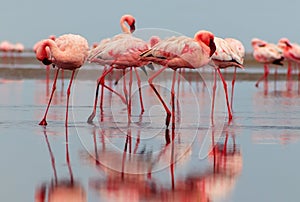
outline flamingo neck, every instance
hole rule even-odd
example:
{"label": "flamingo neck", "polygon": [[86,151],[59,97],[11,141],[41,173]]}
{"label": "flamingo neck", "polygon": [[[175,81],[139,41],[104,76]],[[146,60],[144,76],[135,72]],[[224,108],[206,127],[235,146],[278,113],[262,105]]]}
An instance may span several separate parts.
{"label": "flamingo neck", "polygon": [[50,59],[51,55],[54,58],[61,52],[55,42],[51,39],[47,39],[42,41],[40,46],[38,48],[36,54],[36,58],[41,61],[43,61],[45,59]]}
{"label": "flamingo neck", "polygon": [[[133,16],[129,15],[123,15],[120,20],[120,25],[123,32],[124,33],[133,33],[135,30],[135,20]],[[129,28],[125,25],[125,21],[129,27]]]}
{"label": "flamingo neck", "polygon": [[126,27],[125,22],[128,22],[124,20],[126,19],[121,19],[120,24],[121,28],[123,33],[131,33],[127,26]]}

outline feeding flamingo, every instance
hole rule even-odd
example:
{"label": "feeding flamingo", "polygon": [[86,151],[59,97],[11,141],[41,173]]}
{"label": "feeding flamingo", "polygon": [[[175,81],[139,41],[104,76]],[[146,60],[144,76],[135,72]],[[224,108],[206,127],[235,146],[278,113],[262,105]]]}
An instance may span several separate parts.
{"label": "feeding flamingo", "polygon": [[[229,121],[233,120],[232,119],[232,106],[230,106],[228,98],[227,84],[221,73],[220,69],[228,68],[228,67],[232,66],[236,67],[243,68],[243,62],[244,54],[240,53],[239,52],[238,47],[235,47],[235,45],[229,43],[228,41],[232,41],[236,39],[228,39],[226,40],[215,36],[214,41],[216,45],[216,50],[212,56],[211,59],[216,67],[215,70],[213,93],[212,105],[211,118],[213,123],[213,117],[214,105],[216,86],[216,73],[218,72],[223,84],[226,100],[226,102],[228,110]],[[240,45],[242,46],[242,50],[244,50],[243,44],[239,43],[239,47]],[[235,78],[234,76],[232,83],[234,84]],[[233,95],[233,90],[232,93],[231,98]],[[236,40],[235,43],[237,43]],[[234,74],[235,76],[235,71]]]}
{"label": "feeding flamingo", "polygon": [[[47,125],[46,118],[48,111],[54,92],[56,89],[56,83],[57,79],[60,69],[64,69],[72,71],[72,73],[67,91],[66,117],[65,122],[66,127],[68,123],[68,113],[69,99],[72,82],[74,78],[75,71],[83,65],[88,55],[88,51],[89,47],[86,39],[79,35],[70,34],[66,34],[59,37],[54,41],[50,39],[46,39],[42,41],[38,48],[36,52],[36,58],[40,61],[42,61],[45,65],[50,64],[54,64],[57,68],[52,88],[52,90],[48,104],[43,118],[39,125]],[[52,53],[49,59],[49,52]],[[47,51],[49,47],[49,51]]]}
{"label": "feeding flamingo", "polygon": [[[292,63],[296,63],[298,66],[300,63],[300,45],[296,44],[297,43],[292,43],[286,38],[281,38],[278,43],[278,46],[282,48],[284,57],[288,62],[287,79],[288,80],[290,80],[291,76],[292,68]],[[298,83],[300,79],[300,72],[298,75]],[[288,88],[289,90],[291,89],[289,88]],[[299,86],[299,83],[298,84]]]}
{"label": "feeding flamingo", "polygon": [[[176,70],[179,68],[188,68],[192,69],[199,68],[208,64],[212,55],[215,52],[216,48],[214,41],[214,35],[210,32],[202,30],[195,33],[194,38],[186,37],[187,36],[171,37],[166,39],[159,42],[149,50],[141,54],[141,60],[151,61],[152,62],[164,66],[154,74],[147,80],[149,84],[163,105],[165,110],[167,114],[166,119],[166,127],[170,126],[169,125],[171,116],[171,112],[165,102],[162,98],[159,93],[154,86],[153,81],[158,75],[162,73],[165,69],[170,68],[174,70],[173,77],[171,92],[172,106],[172,113],[174,108],[174,98],[175,96],[174,87],[176,76]],[[172,125],[174,125],[174,118],[172,121]]]}
{"label": "feeding flamingo", "polygon": [[276,45],[271,43],[267,43],[267,42],[257,38],[253,38],[251,42],[251,43],[253,50],[253,56],[256,61],[264,64],[264,73],[258,80],[254,86],[258,87],[260,81],[264,79],[267,79],[269,72],[269,64],[281,65],[282,66],[283,65],[282,61],[284,60],[283,53],[281,49],[281,48]]}
{"label": "feeding flamingo", "polygon": [[[106,76],[114,69],[122,69],[125,76],[125,68],[130,68],[130,81],[129,85],[132,86],[132,68],[134,68],[137,79],[137,82],[139,90],[141,107],[141,113],[143,113],[144,109],[141,92],[141,82],[136,68],[149,64],[146,62],[139,60],[139,55],[143,52],[149,49],[148,43],[139,38],[135,37],[131,34],[135,29],[135,20],[133,16],[129,15],[123,15],[121,18],[120,23],[123,33],[116,35],[110,39],[106,39],[102,40],[98,46],[90,51],[88,58],[88,62],[96,63],[105,66],[109,66],[109,69],[105,69],[102,74],[98,80],[97,84],[96,93],[93,111],[88,119],[88,123],[92,123],[94,116],[95,118],[99,85],[101,84],[103,88],[104,87],[115,93],[127,104],[128,114],[128,119],[130,122],[131,108],[131,91],[128,94],[125,84],[125,77],[124,78],[124,92],[126,99],[121,95],[112,89],[105,85],[104,80]],[[125,22],[129,25],[130,29],[126,28]],[[132,91],[130,86],[129,90]],[[102,97],[101,102],[102,104]]]}

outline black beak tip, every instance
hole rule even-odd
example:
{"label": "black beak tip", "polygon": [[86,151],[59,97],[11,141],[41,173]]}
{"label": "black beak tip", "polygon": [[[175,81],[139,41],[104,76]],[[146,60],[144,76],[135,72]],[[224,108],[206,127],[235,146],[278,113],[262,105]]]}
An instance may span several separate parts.
{"label": "black beak tip", "polygon": [[52,64],[52,61],[46,58],[42,60],[42,62],[44,65],[48,65]]}

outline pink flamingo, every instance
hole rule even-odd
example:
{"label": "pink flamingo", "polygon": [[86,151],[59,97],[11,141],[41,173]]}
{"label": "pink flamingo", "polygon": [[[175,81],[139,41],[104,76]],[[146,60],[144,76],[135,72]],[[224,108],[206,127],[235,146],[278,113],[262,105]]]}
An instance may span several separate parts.
{"label": "pink flamingo", "polygon": [[[70,81],[67,91],[67,98],[66,113],[65,126],[69,125],[68,124],[68,111],[70,91],[72,83],[75,73],[76,69],[80,68],[84,63],[88,55],[88,51],[89,47],[86,39],[79,35],[70,34],[66,34],[59,37],[54,41],[50,39],[46,39],[42,41],[38,48],[36,52],[36,58],[40,61],[42,61],[45,65],[50,64],[56,65],[57,69],[55,76],[49,101],[43,118],[39,125],[47,125],[46,118],[48,111],[54,92],[56,89],[56,83],[58,75],[60,69],[64,69],[72,71],[72,75]],[[49,58],[49,53],[47,50],[47,46],[51,54],[51,58]]]}
{"label": "pink flamingo", "polygon": [[[226,100],[226,102],[228,110],[229,122],[232,120],[232,111],[231,107],[229,103],[228,97],[227,84],[220,70],[221,69],[227,68],[231,66],[238,67],[243,69],[243,54],[239,53],[240,52],[235,49],[233,49],[231,44],[227,41],[221,38],[217,37],[215,37],[214,41],[216,45],[216,50],[212,56],[211,58],[215,66],[216,66],[215,71],[214,81],[213,92],[212,108],[211,115],[212,123],[213,121],[213,117],[214,105],[216,86],[216,73],[218,72],[223,84]],[[234,76],[232,84],[233,83],[234,83],[235,78]],[[228,40],[232,40],[234,39],[230,39]],[[234,74],[235,76],[235,71]]]}
{"label": "pink flamingo", "polygon": [[258,87],[260,81],[264,79],[266,80],[268,76],[269,72],[269,68],[268,65],[270,64],[281,65],[282,67],[283,63],[282,62],[284,59],[282,50],[276,45],[271,43],[267,43],[267,42],[257,38],[253,38],[251,42],[251,43],[253,50],[253,56],[256,61],[264,64],[264,73],[258,80],[254,86]]}
{"label": "pink flamingo", "polygon": [[[110,66],[110,68],[106,70],[106,68],[103,72],[97,83],[96,93],[93,111],[89,117],[87,123],[92,123],[94,116],[95,118],[99,85],[101,84],[103,88],[104,87],[115,93],[127,104],[128,114],[128,119],[130,122],[131,108],[131,92],[129,92],[129,97],[127,90],[125,86],[125,79],[124,82],[124,93],[126,97],[126,102],[124,97],[109,87],[105,85],[104,80],[106,76],[115,69],[122,69],[125,76],[125,69],[130,67],[130,81],[129,85],[132,86],[132,74],[131,69],[134,68],[137,79],[137,82],[139,90],[141,107],[141,114],[144,110],[141,93],[141,82],[136,68],[143,66],[148,63],[143,61],[139,60],[139,55],[143,52],[149,49],[147,42],[146,42],[139,38],[133,37],[131,33],[135,30],[135,20],[133,16],[129,15],[123,15],[121,18],[120,23],[123,33],[116,35],[110,39],[105,39],[101,41],[97,47],[91,50],[87,60],[90,62],[99,64],[103,66]],[[130,26],[130,30],[126,27],[125,22]],[[102,96],[101,98],[101,104],[102,102]]]}
{"label": "pink flamingo", "polygon": [[[163,106],[167,114],[166,119],[166,127],[170,126],[169,125],[171,116],[171,112],[166,104],[156,89],[153,84],[153,80],[166,69],[170,68],[174,70],[173,77],[171,92],[172,106],[172,113],[174,110],[174,101],[175,97],[174,86],[176,78],[176,70],[179,68],[186,68],[193,69],[202,67],[206,65],[210,62],[210,58],[213,54],[215,52],[216,48],[214,41],[214,35],[210,32],[203,30],[196,32],[194,38],[186,37],[187,36],[171,37],[166,39],[159,42],[149,50],[141,54],[141,60],[151,61],[152,62],[164,66],[154,74],[147,80],[149,84],[159,99]],[[172,118],[172,125],[176,124],[174,118]]]}
{"label": "pink flamingo", "polygon": [[[292,63],[300,64],[300,45],[299,45],[295,43],[290,43],[290,41],[286,38],[281,38],[278,43],[278,46],[282,48],[283,50],[283,54],[285,58],[288,62],[287,79],[287,81],[290,80],[291,76],[292,68]],[[300,75],[299,73],[298,76],[298,84],[299,86]],[[288,90],[291,90],[289,87]]]}
{"label": "pink flamingo", "polygon": [[[243,66],[245,54],[245,49],[241,41],[238,40],[233,38],[225,38],[225,39],[229,44],[234,52],[237,54],[240,59],[240,64],[242,64]],[[236,66],[234,66],[234,73],[232,81],[231,102],[231,109],[233,109],[233,102],[234,88],[236,77]]]}

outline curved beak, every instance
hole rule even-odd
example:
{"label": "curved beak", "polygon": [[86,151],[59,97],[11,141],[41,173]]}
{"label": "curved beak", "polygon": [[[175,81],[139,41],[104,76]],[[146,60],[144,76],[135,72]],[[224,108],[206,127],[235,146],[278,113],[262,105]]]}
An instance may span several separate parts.
{"label": "curved beak", "polygon": [[52,64],[52,61],[46,58],[45,57],[42,61],[42,62],[44,65],[48,65]]}
{"label": "curved beak", "polygon": [[135,23],[132,23],[130,26],[130,31],[132,34],[135,30]]}
{"label": "curved beak", "polygon": [[210,57],[213,55],[216,50],[216,46],[213,39],[210,39],[209,48],[210,46]]}

